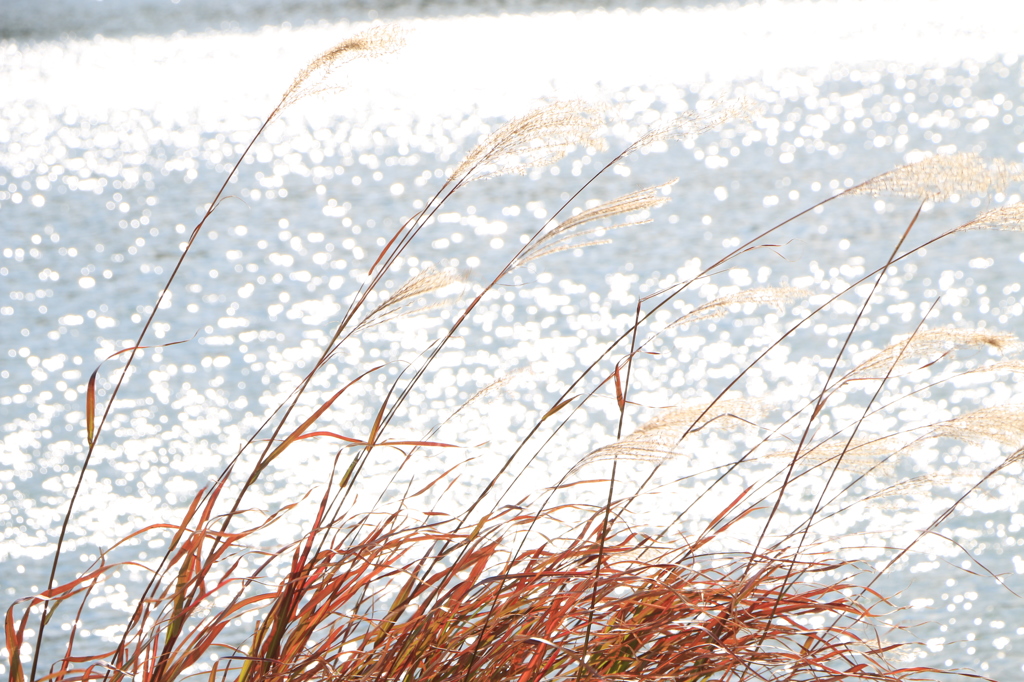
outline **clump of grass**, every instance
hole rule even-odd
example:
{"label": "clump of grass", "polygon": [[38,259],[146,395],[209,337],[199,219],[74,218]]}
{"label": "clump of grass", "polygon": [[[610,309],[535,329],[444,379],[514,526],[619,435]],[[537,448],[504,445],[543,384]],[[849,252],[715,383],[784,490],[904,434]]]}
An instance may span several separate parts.
{"label": "clump of grass", "polygon": [[[699,304],[666,325],[659,314],[711,275],[751,252],[796,217],[769,228],[687,280],[668,286],[638,301],[632,325],[615,335],[514,445],[471,502],[457,506],[445,493],[450,477],[395,490],[368,506],[353,503],[367,468],[383,450],[398,450],[406,460],[419,450],[468,447],[441,439],[438,428],[417,438],[399,435],[403,405],[425,384],[427,370],[470,322],[472,312],[516,270],[565,249],[598,247],[609,230],[641,226],[664,203],[671,181],[566,216],[586,189],[623,158],[654,141],[702,132],[751,107],[732,102],[643,136],[598,171],[467,301],[436,301],[434,295],[463,286],[460,274],[429,269],[388,290],[399,256],[414,251],[420,232],[451,196],[475,180],[555,162],[576,146],[601,147],[602,111],[592,105],[556,103],[509,123],[474,148],[419,211],[389,236],[306,375],[215,481],[196,495],[181,519],[140,529],[130,537],[162,538],[166,544],[109,651],[79,652],[76,638],[94,588],[128,563],[99,563],[69,583],[54,583],[74,502],[119,391],[176,274],[221,197],[219,192],[198,224],[132,348],[102,411],[96,397],[97,368],[87,388],[87,456],[58,540],[48,588],[9,607],[4,627],[12,681],[141,680],[163,682],[190,676],[238,680],[538,680],[544,679],[807,680],[910,680],[940,672],[898,663],[887,599],[872,588],[879,576],[813,532],[830,516],[920,489],[920,479],[899,479],[893,462],[927,439],[991,440],[1008,449],[1001,463],[970,481],[968,493],[1022,458],[1024,411],[1018,405],[990,408],[906,431],[875,433],[877,417],[891,413],[900,397],[882,405],[883,391],[917,368],[940,364],[959,348],[984,347],[1011,353],[1020,343],[1008,333],[920,326],[867,361],[849,367],[846,351],[857,329],[855,321],[818,386],[797,405],[776,405],[741,394],[739,380],[830,304],[863,284],[871,290],[855,316],[860,319],[890,266],[922,247],[903,248],[921,212],[916,213],[879,267],[810,310],[716,394],[649,413],[634,402],[637,363],[658,340],[678,329],[767,305],[785,310],[809,292],[785,287],[753,288]],[[379,366],[356,367],[312,410],[301,400],[347,340],[404,315],[425,313],[440,304],[455,308],[446,328],[393,383],[364,436],[319,429],[318,419]],[[873,178],[823,203],[854,194],[889,192],[933,202],[957,193],[987,191],[1021,176],[1010,164],[968,156],[936,157]],[[547,481],[536,495],[508,502],[508,473],[520,477],[579,409],[610,397],[618,416],[615,441],[579,454],[562,479]],[[339,445],[328,479],[291,504],[261,515],[246,506],[249,492],[296,442],[315,437],[335,439]],[[685,458],[698,463],[703,434],[745,431],[753,440],[740,454],[692,479],[671,523],[650,527],[635,510],[664,489],[655,473]],[[398,46],[398,33],[378,27],[322,54],[300,73],[252,141],[286,108],[304,97],[331,89],[334,72],[352,59],[385,54]],[[63,653],[43,652],[43,636],[56,608],[78,601]],[[270,545],[263,531],[286,520],[302,502],[313,505],[312,519],[289,543]],[[780,511],[813,475],[823,480],[796,524],[780,521]],[[998,208],[941,235],[985,227],[1019,229],[1018,213]],[[830,409],[866,386],[862,412],[853,418],[831,415]],[[652,471],[638,486],[629,484],[622,471],[642,464]],[[755,482],[728,493],[728,483],[743,472],[757,473]],[[874,494],[859,494],[855,485],[869,477],[884,482]],[[994,363],[968,371],[1019,371],[1019,365]],[[966,495],[924,530],[921,538],[954,512]],[[895,551],[889,566],[914,548],[913,541]],[[26,640],[30,622],[38,622],[34,649]],[[500,396],[507,376],[484,391]],[[706,521],[680,528],[710,508]]]}

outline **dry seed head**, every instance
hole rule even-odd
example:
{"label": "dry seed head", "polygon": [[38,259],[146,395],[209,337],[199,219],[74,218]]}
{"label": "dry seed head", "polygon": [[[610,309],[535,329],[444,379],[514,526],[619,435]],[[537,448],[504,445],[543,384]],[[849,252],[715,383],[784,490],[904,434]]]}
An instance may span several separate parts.
{"label": "dry seed head", "polygon": [[763,107],[750,100],[738,99],[715,102],[701,112],[689,112],[667,124],[653,129],[636,141],[626,152],[629,153],[649,146],[654,143],[668,140],[693,138],[710,131],[728,121],[735,119],[748,119],[759,113]]}
{"label": "dry seed head", "polygon": [[[635,191],[583,211],[569,218],[555,226],[528,247],[516,262],[516,267],[545,256],[569,249],[580,248],[606,243],[610,240],[596,240],[583,243],[569,243],[579,237],[651,222],[646,212],[663,205],[670,200],[663,191],[678,180],[673,179],[665,183]],[[635,214],[631,220],[608,227],[581,230],[577,229],[588,223],[602,219],[615,217],[624,214]]]}
{"label": "dry seed head", "polygon": [[971,471],[960,471],[951,473],[946,472],[940,473],[933,473],[901,481],[867,497],[866,500],[878,499],[896,496],[921,494],[930,495],[933,487],[954,485],[970,477],[975,472]]}
{"label": "dry seed head", "polygon": [[298,73],[290,86],[285,92],[278,107],[277,113],[306,97],[341,88],[338,84],[332,85],[330,81],[337,69],[358,59],[374,58],[395,52],[404,46],[405,31],[394,25],[379,25],[370,28],[343,41],[318,56]]}
{"label": "dry seed head", "polygon": [[938,424],[932,428],[932,435],[953,438],[969,443],[978,444],[988,440],[992,440],[1019,450],[1024,444],[1024,405],[1017,404],[983,408]]}
{"label": "dry seed head", "polygon": [[629,435],[612,444],[596,449],[583,458],[575,469],[594,462],[617,459],[660,463],[678,454],[677,448],[686,435],[709,426],[723,430],[732,430],[749,426],[764,413],[764,406],[760,403],[744,399],[725,399],[710,406],[706,403],[693,403],[663,410]]}
{"label": "dry seed head", "polygon": [[393,307],[404,305],[414,298],[436,291],[453,284],[464,282],[463,278],[452,270],[438,271],[432,267],[427,267],[423,271],[409,279],[388,298],[386,305]]}
{"label": "dry seed head", "polygon": [[1001,158],[994,158],[989,165],[989,172],[993,182],[993,191],[1000,191],[1006,188],[1013,182],[1019,182],[1024,181],[1024,165],[1014,162],[1009,162]]}
{"label": "dry seed head", "polygon": [[956,228],[955,232],[992,229],[1012,231],[1024,231],[1024,201],[1002,206],[984,212],[969,222]]}
{"label": "dry seed head", "polygon": [[890,345],[856,368],[846,378],[880,378],[900,367],[921,358],[937,359],[937,356],[962,348],[987,346],[1004,353],[1018,351],[1022,346],[1016,335],[1006,332],[996,332],[984,329],[964,329],[952,327],[944,327],[936,329],[923,331]]}
{"label": "dry seed head", "polygon": [[1024,179],[1024,169],[1018,164],[1010,164],[999,158],[989,164],[976,153],[957,153],[959,154],[931,156],[915,163],[900,167],[875,177],[846,191],[845,194],[871,194],[877,196],[884,193],[930,201],[942,201],[954,195],[971,194],[983,195],[1004,190],[1011,181]]}
{"label": "dry seed head", "polygon": [[969,369],[964,373],[997,372],[1024,373],[1024,360],[1014,359],[1012,360],[1003,360]]}
{"label": "dry seed head", "polygon": [[[825,463],[843,470],[861,474],[887,475],[893,472],[892,456],[906,454],[911,446],[921,441],[915,440],[908,444],[906,435],[894,434],[878,438],[864,437],[855,439],[853,443],[848,444],[847,440],[840,438],[831,439],[810,447],[800,454],[800,462],[814,464]],[[765,459],[793,459],[794,450],[770,453],[764,456]]]}
{"label": "dry seed head", "polygon": [[603,127],[600,108],[577,101],[570,101],[548,105],[507,123],[470,152],[465,159],[449,176],[449,180],[460,182],[488,178],[510,173],[525,173],[528,169],[557,162],[575,146],[604,148],[605,143],[600,134]]}
{"label": "dry seed head", "polygon": [[[567,243],[573,238],[581,235],[571,235],[563,239],[558,240],[554,243],[543,249],[531,249],[523,256],[517,259],[511,268],[514,269],[538,259],[568,250],[580,249],[612,243],[611,239],[599,239],[582,242]],[[641,221],[638,223],[633,223],[614,226],[616,228],[621,227],[625,227],[631,224],[641,224],[648,221]]]}
{"label": "dry seed head", "polygon": [[687,313],[670,324],[668,328],[690,324],[701,321],[719,319],[729,313],[731,306],[747,304],[770,305],[780,312],[784,311],[788,302],[805,298],[811,294],[808,290],[790,287],[768,287],[742,290],[736,293],[720,297],[702,305]]}
{"label": "dry seed head", "polygon": [[480,389],[457,409],[452,415],[453,417],[467,408],[471,405],[493,394],[502,390],[506,387],[522,378],[533,374],[534,370],[529,367],[517,369],[507,373]]}
{"label": "dry seed head", "polygon": [[583,211],[567,219],[554,228],[545,238],[559,235],[582,225],[599,219],[654,209],[668,203],[669,199],[663,191],[677,182],[679,178],[675,178],[664,183],[635,191]]}
{"label": "dry seed head", "polygon": [[432,267],[428,267],[408,280],[375,309],[360,323],[359,328],[365,328],[397,317],[421,312],[445,305],[448,301],[443,301],[411,308],[409,307],[416,299],[441,290],[451,285],[463,283],[465,279],[452,270],[438,271]]}

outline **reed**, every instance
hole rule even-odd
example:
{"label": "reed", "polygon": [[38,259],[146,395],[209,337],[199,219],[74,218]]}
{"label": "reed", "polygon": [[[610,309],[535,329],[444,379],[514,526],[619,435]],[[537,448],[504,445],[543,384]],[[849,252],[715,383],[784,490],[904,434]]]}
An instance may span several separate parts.
{"label": "reed", "polygon": [[[872,357],[854,363],[848,351],[861,317],[892,266],[931,243],[969,229],[1022,229],[1018,207],[994,209],[920,244],[910,245],[919,209],[875,269],[826,297],[790,287],[756,287],[701,302],[695,292],[708,279],[746,257],[816,206],[762,232],[703,269],[638,300],[632,324],[592,351],[563,392],[507,451],[471,501],[457,501],[449,492],[459,464],[435,480],[400,485],[397,472],[418,452],[473,453],[474,445],[447,437],[477,399],[505,399],[513,376],[501,377],[424,435],[402,435],[403,409],[429,384],[429,371],[461,334],[477,334],[471,315],[518,271],[566,249],[601,248],[612,229],[639,229],[667,199],[671,181],[585,208],[585,192],[620,161],[656,141],[698,134],[751,110],[744,102],[729,103],[646,134],[588,179],[503,266],[470,289],[461,274],[427,268],[403,284],[389,285],[401,256],[416,252],[420,234],[451,197],[474,181],[554,163],[575,148],[603,147],[604,111],[581,102],[553,104],[507,124],[474,148],[416,213],[392,233],[355,289],[309,371],[214,481],[195,496],[182,518],[141,528],[123,542],[142,537],[163,542],[163,556],[147,565],[115,560],[116,545],[73,581],[54,584],[77,497],[98,443],[111,437],[107,419],[186,257],[216,208],[237,164],[197,225],[133,346],[116,353],[123,362],[104,405],[97,396],[98,367],[87,384],[87,453],[63,525],[46,590],[10,605],[4,627],[12,682],[96,680],[163,682],[189,677],[238,680],[542,680],[555,679],[792,680],[924,680],[941,672],[901,662],[888,596],[875,591],[878,579],[995,475],[1024,458],[1024,411],[1017,405],[987,408],[913,429],[886,429],[903,396],[971,372],[1020,372],[1012,360],[951,369],[923,386],[910,384],[918,367],[940,367],[961,349],[982,348],[1009,355],[1021,344],[1008,332],[918,325]],[[857,556],[856,539],[819,533],[826,520],[920,490],[937,479],[901,477],[898,461],[916,448],[939,439],[998,442],[1006,451],[998,465],[968,478],[967,493],[912,541],[891,551],[881,572]],[[799,302],[805,312],[715,394],[657,410],[637,404],[653,347],[680,329],[762,309],[790,310]],[[328,394],[310,406],[315,384],[336,361],[347,341],[409,315],[427,315],[441,306],[451,310],[444,331],[395,377],[367,433],[330,431],[317,425],[333,406],[380,367],[344,365]],[[869,291],[856,306],[849,330],[806,395],[794,404],[776,404],[742,393],[742,379],[826,309],[858,288]],[[993,192],[1024,177],[1020,166],[970,155],[939,156],[880,175],[818,204],[842,201],[848,195],[885,192],[935,202],[957,193]],[[578,412],[603,401],[614,403],[614,441],[576,455],[561,479],[546,481],[525,498],[511,496],[533,461],[558,445],[559,434]],[[250,510],[249,495],[301,440],[334,439],[338,447],[326,480],[279,510]],[[400,32],[377,27],[324,53],[302,71],[252,140],[297,100],[332,89],[337,70],[353,60],[385,54],[401,46]],[[92,615],[87,604],[96,586],[134,565],[147,575],[109,651],[86,650],[75,637]],[[42,645],[56,609],[76,609],[60,653]],[[364,487],[369,467],[395,451],[399,462],[390,487]],[[266,529],[287,523],[304,504],[313,512],[289,543],[268,543]],[[654,526],[643,510],[672,491],[678,515]],[[712,435],[742,445],[725,459],[696,457]],[[662,476],[683,461],[692,466],[676,480]],[[450,301],[442,296],[459,287],[471,293]],[[688,311],[664,317],[680,301]]]}

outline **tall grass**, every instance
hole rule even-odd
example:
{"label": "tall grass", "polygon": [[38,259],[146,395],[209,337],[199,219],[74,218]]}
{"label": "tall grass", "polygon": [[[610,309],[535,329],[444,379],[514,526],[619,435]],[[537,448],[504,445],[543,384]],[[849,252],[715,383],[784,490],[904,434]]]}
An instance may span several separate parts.
{"label": "tall grass", "polygon": [[[933,202],[968,192],[990,193],[1024,177],[1020,167],[967,154],[932,157],[863,182],[764,231],[706,267],[639,299],[629,327],[589,353],[566,388],[507,451],[472,499],[463,502],[451,493],[460,457],[480,446],[446,436],[469,402],[422,435],[404,434],[402,417],[443,352],[474,333],[473,313],[521,269],[564,250],[600,247],[609,231],[642,225],[667,200],[672,180],[597,205],[585,203],[587,190],[623,159],[656,142],[700,134],[751,111],[744,103],[727,103],[645,134],[587,180],[502,267],[471,287],[461,274],[426,268],[402,285],[388,285],[402,258],[420,247],[421,233],[453,195],[477,180],[554,163],[575,148],[600,148],[605,127],[603,110],[580,102],[556,103],[510,122],[475,147],[413,216],[392,233],[355,289],[312,367],[216,479],[196,495],[182,517],[141,528],[124,542],[143,537],[163,543],[163,557],[144,565],[114,560],[116,546],[71,582],[55,584],[65,536],[96,445],[112,436],[106,426],[117,397],[193,244],[213,215],[231,178],[262,132],[296,101],[332,88],[334,71],[355,59],[382,55],[400,46],[400,33],[381,27],[346,40],[304,68],[256,134],[198,223],[133,346],[116,353],[123,361],[104,405],[96,398],[101,366],[89,379],[86,414],[87,452],[57,543],[47,589],[11,605],[5,619],[10,680],[173,680],[188,676],[238,680],[472,680],[609,679],[740,680],[911,680],[940,673],[901,660],[887,596],[874,590],[878,579],[994,476],[1024,459],[1024,413],[1018,405],[979,409],[955,418],[893,432],[890,417],[904,397],[966,372],[1020,372],[1021,364],[1006,359],[948,371],[926,385],[908,386],[917,367],[940,367],[960,349],[991,349],[1003,355],[1020,347],[1014,335],[983,329],[929,328],[924,318],[879,352],[852,360],[858,324],[893,266],[933,242],[971,229],[1022,229],[1020,205],[996,208],[921,244],[912,242],[919,208],[873,271],[825,296],[789,287],[755,287],[701,302],[695,292],[711,277],[767,245],[803,214],[851,195],[888,193]],[[826,521],[929,486],[929,479],[901,477],[897,462],[916,447],[944,438],[999,442],[1006,450],[999,464],[969,481],[964,495],[911,542],[892,549],[882,570],[858,560],[856,535],[830,537]],[[799,304],[804,312],[715,394],[654,410],[637,403],[654,347],[677,329],[774,307],[784,312]],[[441,305],[450,308],[445,329],[394,377],[366,432],[336,432],[318,426],[334,405],[381,367],[345,364],[326,399],[306,400],[347,342],[404,316],[429,314]],[[742,380],[837,301],[855,298],[861,292],[846,333],[804,396],[792,405],[742,393]],[[273,510],[250,509],[252,491],[303,439],[336,440],[334,464],[303,498]],[[118,571],[136,567],[147,576],[109,651],[87,650],[75,639],[92,615],[88,604],[95,588]],[[539,480],[533,462],[559,446],[559,434],[581,410],[603,401],[612,403],[614,442],[574,455],[561,478],[524,486],[534,492],[521,497],[523,477]],[[433,480],[400,483],[400,469],[421,451],[456,453],[450,469]],[[690,470],[670,489],[661,473],[710,444],[710,436],[743,446]],[[56,609],[76,609],[61,653],[42,646]],[[289,523],[303,505],[312,511],[288,543],[270,543],[267,529]],[[397,451],[391,485],[372,489],[367,472]],[[672,519],[642,514],[672,490]],[[505,376],[470,400],[507,398]]]}

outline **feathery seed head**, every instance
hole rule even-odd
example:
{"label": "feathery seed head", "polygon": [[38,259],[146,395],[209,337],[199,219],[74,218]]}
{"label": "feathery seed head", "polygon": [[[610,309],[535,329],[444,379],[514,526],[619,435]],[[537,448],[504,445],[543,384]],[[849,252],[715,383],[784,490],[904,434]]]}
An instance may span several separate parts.
{"label": "feathery seed head", "polygon": [[879,378],[896,369],[921,358],[932,358],[962,348],[987,346],[1004,353],[1020,350],[1022,344],[1016,336],[1007,332],[1000,332],[983,329],[963,329],[949,326],[936,329],[923,331],[889,345],[874,356],[854,369],[846,378]]}
{"label": "feathery seed head", "polygon": [[[601,232],[647,223],[651,220],[647,214],[649,210],[662,206],[670,200],[664,191],[678,180],[676,178],[662,184],[635,191],[583,211],[557,224],[527,247],[513,266],[518,267],[539,258],[566,250],[608,243],[610,240],[596,240],[584,242],[574,242],[577,238]],[[588,223],[625,214],[633,214],[627,221],[607,227],[602,227],[584,230],[577,229]]]}
{"label": "feathery seed head", "polygon": [[808,290],[791,287],[766,287],[742,290],[736,293],[717,298],[702,305],[687,313],[670,324],[668,328],[686,325],[701,321],[718,319],[725,316],[733,305],[753,304],[762,305],[771,305],[781,312],[785,310],[785,305],[791,301],[805,298],[811,294]]}
{"label": "feathery seed head", "polygon": [[678,454],[677,448],[686,435],[710,426],[724,430],[733,430],[749,426],[764,413],[764,404],[746,399],[722,399],[711,405],[703,402],[686,404],[661,411],[653,418],[639,427],[631,434],[612,444],[596,449],[584,457],[575,469],[594,462],[614,459],[644,461],[660,463]]}
{"label": "feathery seed head", "polygon": [[[916,440],[908,444],[906,434],[895,434],[881,437],[858,437],[851,444],[847,439],[835,438],[824,441],[802,451],[799,458],[801,462],[815,464],[823,463],[847,471],[859,474],[889,475],[895,469],[889,460],[894,455],[906,453],[912,445],[921,442]],[[764,459],[792,459],[795,454],[793,450],[768,453]]]}
{"label": "feathery seed head", "polygon": [[345,40],[317,56],[300,71],[282,97],[275,114],[282,111],[300,100],[310,96],[341,88],[341,86],[330,82],[337,69],[358,59],[374,58],[395,52],[404,46],[404,30],[394,25],[377,25]]}
{"label": "feathery seed head", "polygon": [[629,148],[628,153],[648,147],[652,144],[663,141],[693,138],[710,131],[728,121],[735,119],[749,119],[761,112],[762,106],[752,101],[743,99],[716,102],[701,111],[688,112],[667,124],[656,127],[640,138]]}
{"label": "feathery seed head", "polygon": [[449,180],[460,182],[489,178],[510,173],[524,173],[531,168],[552,164],[561,159],[575,146],[605,148],[605,142],[600,135],[603,125],[600,108],[576,100],[548,105],[507,123],[471,151],[464,160],[449,176]]}
{"label": "feathery seed head", "polygon": [[966,373],[992,372],[1007,372],[1024,374],[1024,360],[1016,359],[1010,359],[1006,360],[1002,360],[992,363],[969,369]]}
{"label": "feathery seed head", "polygon": [[938,424],[932,428],[933,435],[954,438],[964,442],[977,444],[990,439],[1018,450],[1024,445],[1024,405],[1012,404],[980,409]]}
{"label": "feathery seed head", "polygon": [[887,487],[869,496],[864,500],[874,500],[898,496],[919,495],[932,495],[932,489],[936,487],[951,486],[959,484],[970,477],[973,472],[969,471],[957,471],[955,472],[936,472],[904,480]]}
{"label": "feathery seed head", "polygon": [[983,195],[1003,190],[1011,181],[1024,179],[1024,169],[1018,164],[1010,164],[999,158],[989,164],[976,153],[959,153],[950,155],[936,155],[895,169],[877,176],[846,191],[845,194],[871,194],[877,196],[883,193],[935,202],[945,200],[954,195],[969,194]]}
{"label": "feathery seed head", "polygon": [[956,232],[975,230],[994,229],[1012,231],[1024,231],[1024,201],[1012,204],[1001,206],[984,212],[969,222],[956,228]]}
{"label": "feathery seed head", "polygon": [[447,301],[413,307],[412,304],[418,299],[429,294],[438,292],[451,285],[465,282],[464,278],[451,270],[439,271],[431,267],[427,267],[420,273],[411,278],[393,292],[358,325],[360,329],[385,322],[396,317],[418,313],[444,305]]}

